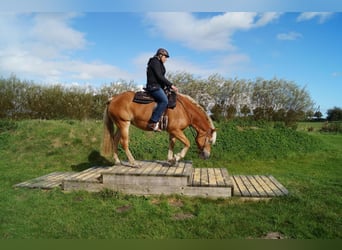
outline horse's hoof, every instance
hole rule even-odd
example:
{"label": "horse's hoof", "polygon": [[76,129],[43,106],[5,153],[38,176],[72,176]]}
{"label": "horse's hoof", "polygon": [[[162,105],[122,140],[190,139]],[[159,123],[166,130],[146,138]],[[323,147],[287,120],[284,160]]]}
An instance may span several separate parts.
{"label": "horse's hoof", "polygon": [[174,159],[170,159],[172,160],[168,160],[169,166],[174,166],[176,164],[176,160]]}
{"label": "horse's hoof", "polygon": [[140,168],[142,167],[138,164],[131,164],[130,167],[133,168]]}
{"label": "horse's hoof", "polygon": [[177,159],[173,159],[169,161],[171,167],[177,167],[179,165],[179,161],[175,160]]}
{"label": "horse's hoof", "polygon": [[134,168],[140,168],[141,166],[141,165],[134,162],[135,163],[126,162],[124,163],[122,163],[122,165],[127,167]]}

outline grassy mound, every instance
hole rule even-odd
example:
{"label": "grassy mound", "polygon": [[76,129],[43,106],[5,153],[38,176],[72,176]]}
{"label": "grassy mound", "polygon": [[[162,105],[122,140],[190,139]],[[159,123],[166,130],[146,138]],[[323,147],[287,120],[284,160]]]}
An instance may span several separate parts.
{"label": "grassy mound", "polygon": [[[212,147],[212,157],[206,161],[198,159],[192,131],[187,128],[186,133],[192,142],[192,147],[185,159],[193,161],[194,167],[226,167],[231,174],[271,174],[289,190],[289,196],[276,198],[268,201],[246,201],[235,197],[225,200],[212,200],[174,196],[135,197],[106,190],[99,193],[76,192],[64,193],[58,188],[50,191],[14,188],[14,184],[56,171],[79,171],[97,165],[111,165],[113,160],[103,157],[100,153],[102,130],[102,121],[88,121],[82,122],[70,120],[60,121],[29,120],[17,122],[0,121],[0,223],[0,239],[7,239],[176,239],[230,239],[263,238],[275,232],[283,238],[306,239],[341,239],[341,186],[342,144],[341,135],[300,132],[271,124],[248,124],[239,122],[223,123],[217,124],[218,130],[217,144]],[[167,155],[168,137],[166,133],[144,132],[131,127],[131,150],[137,159],[152,159],[165,160]],[[125,154],[120,149],[120,156],[125,161]],[[182,146],[178,142],[177,151]]]}

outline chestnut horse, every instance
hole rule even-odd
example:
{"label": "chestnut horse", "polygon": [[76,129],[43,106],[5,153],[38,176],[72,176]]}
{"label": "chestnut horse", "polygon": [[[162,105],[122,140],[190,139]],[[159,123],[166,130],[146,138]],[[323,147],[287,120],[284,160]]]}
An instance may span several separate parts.
{"label": "chestnut horse", "polygon": [[[202,107],[198,104],[190,97],[186,95],[178,93],[176,107],[172,109],[167,109],[166,113],[168,117],[168,124],[166,130],[169,135],[168,163],[175,164],[185,156],[190,146],[190,141],[182,131],[189,126],[193,127],[197,133],[195,140],[200,153],[200,157],[204,159],[210,158],[211,144],[214,144],[216,139],[216,130],[211,120]],[[129,149],[129,128],[131,124],[143,130],[148,130],[147,125],[149,119],[156,104],[155,102],[148,104],[141,104],[133,102],[135,92],[131,91],[127,91],[113,96],[108,102],[104,114],[104,122],[103,153],[106,155],[113,152],[114,156],[115,164],[121,164],[118,155],[118,145],[120,141],[131,166],[140,167],[136,165],[135,160]],[[177,139],[185,145],[179,153],[174,154],[174,147]],[[114,134],[114,128],[113,123],[115,123],[117,129]]]}

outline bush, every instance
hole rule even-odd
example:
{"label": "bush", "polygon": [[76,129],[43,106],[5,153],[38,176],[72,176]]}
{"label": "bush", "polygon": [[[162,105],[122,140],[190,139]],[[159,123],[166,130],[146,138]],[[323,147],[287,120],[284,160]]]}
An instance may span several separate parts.
{"label": "bush", "polygon": [[324,123],[324,124],[320,130],[320,132],[338,133],[342,133],[342,122],[328,122]]}
{"label": "bush", "polygon": [[0,120],[0,133],[2,133],[8,131],[15,130],[17,127],[17,123],[13,121],[9,120]]}

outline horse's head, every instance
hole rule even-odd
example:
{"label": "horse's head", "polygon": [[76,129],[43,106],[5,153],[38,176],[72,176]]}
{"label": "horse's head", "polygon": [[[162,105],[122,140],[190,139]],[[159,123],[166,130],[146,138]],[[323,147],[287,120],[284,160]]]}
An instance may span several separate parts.
{"label": "horse's head", "polygon": [[208,131],[200,132],[197,134],[196,139],[196,143],[200,151],[199,156],[203,159],[207,159],[210,157],[211,147],[216,141],[216,129],[210,128]]}

